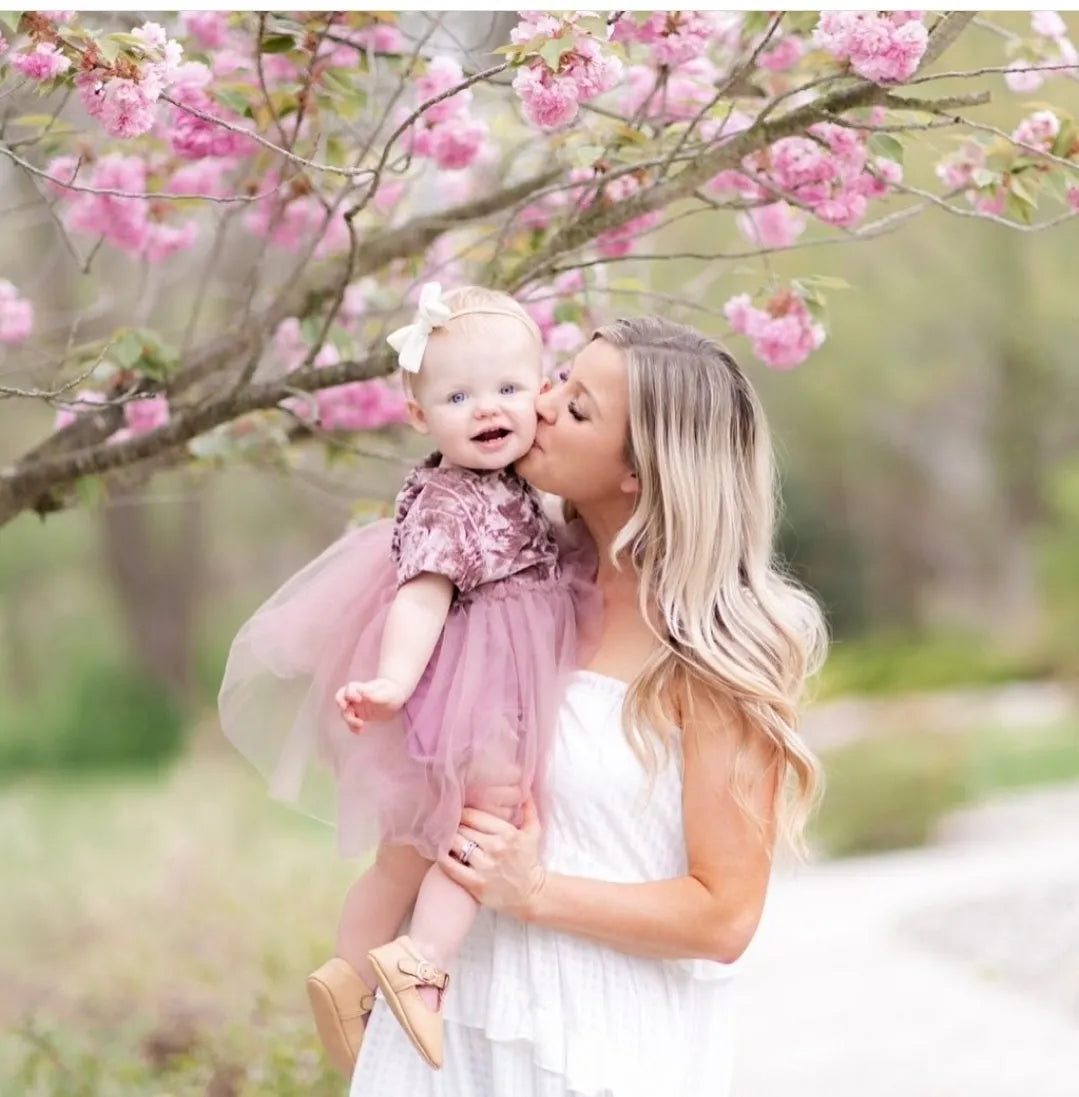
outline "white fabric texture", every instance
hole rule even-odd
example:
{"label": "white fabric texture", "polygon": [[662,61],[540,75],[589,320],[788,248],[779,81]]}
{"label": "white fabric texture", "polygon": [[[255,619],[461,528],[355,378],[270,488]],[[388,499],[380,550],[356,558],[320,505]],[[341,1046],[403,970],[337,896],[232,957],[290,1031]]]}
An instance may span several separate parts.
{"label": "white fabric texture", "polygon": [[[531,925],[483,909],[455,962],[445,1003],[444,1067],[436,1073],[421,1060],[380,998],[372,1012],[349,1097],[647,1097],[728,1097],[731,1087],[733,1039],[732,976],[737,966],[700,960],[666,961],[632,956],[582,938]],[[579,670],[571,681],[560,710],[549,773],[549,807],[545,824],[545,862],[552,872],[619,882],[660,880],[685,874],[686,862],[682,824],[680,759],[675,758],[652,782],[627,743],[620,723],[625,684],[605,676]]]}

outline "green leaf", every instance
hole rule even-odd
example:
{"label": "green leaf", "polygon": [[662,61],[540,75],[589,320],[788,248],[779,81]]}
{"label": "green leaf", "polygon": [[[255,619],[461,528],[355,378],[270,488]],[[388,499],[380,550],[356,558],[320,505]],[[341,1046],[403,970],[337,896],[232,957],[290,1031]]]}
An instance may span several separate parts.
{"label": "green leaf", "polygon": [[357,94],[357,88],[355,80],[344,74],[347,70],[328,69],[323,74],[322,79],[325,86],[329,89],[341,95],[353,97]]}
{"label": "green leaf", "polygon": [[0,12],[0,23],[3,23],[13,34],[17,33],[19,23],[24,12]]}
{"label": "green leaf", "polygon": [[1010,193],[1016,197],[1019,201],[1033,208],[1037,208],[1037,200],[1035,196],[1018,175],[1012,175],[1010,183]]}
{"label": "green leaf", "polygon": [[1069,118],[1063,122],[1053,144],[1051,151],[1057,157],[1066,158],[1070,155],[1079,137],[1079,127],[1074,120]]}
{"label": "green leaf", "polygon": [[541,58],[545,61],[552,72],[556,72],[560,65],[562,57],[575,49],[574,41],[571,36],[565,35],[555,39],[548,39],[538,51]]}
{"label": "green leaf", "polygon": [[340,326],[335,324],[331,328],[328,334],[328,340],[337,349],[343,360],[348,359],[352,354],[354,350],[354,340],[350,333]]}
{"label": "green leaf", "polygon": [[849,283],[845,280],[838,277],[819,274],[810,274],[801,277],[799,281],[801,285],[819,287],[824,289],[845,290],[851,288]]}
{"label": "green leaf", "polygon": [[250,107],[249,100],[240,92],[229,89],[215,89],[214,93],[216,100],[236,113],[245,117],[249,113]]}
{"label": "green leaf", "polygon": [[579,307],[571,302],[564,301],[555,306],[554,317],[558,323],[573,322],[578,322],[580,317],[580,311]]}
{"label": "green leaf", "polygon": [[1005,212],[1012,217],[1026,224],[1030,224],[1032,220],[1033,207],[1027,202],[1017,196],[1013,191],[1009,191],[1006,201]]}
{"label": "green leaf", "polygon": [[600,158],[604,151],[601,146],[591,145],[585,145],[577,148],[572,151],[571,156],[575,166],[580,167],[591,167]]}
{"label": "green leaf", "polygon": [[753,11],[746,13],[742,26],[742,39],[747,40],[758,34],[763,33],[768,27],[773,17],[770,11]]}
{"label": "green leaf", "polygon": [[971,181],[979,188],[984,188],[992,186],[1000,182],[1000,177],[998,173],[980,167],[974,169],[971,173]]}
{"label": "green leaf", "polygon": [[1009,146],[1008,150],[1002,149],[989,153],[985,159],[986,167],[999,176],[1010,170],[1016,160],[1017,152],[1014,146]]}
{"label": "green leaf", "polygon": [[890,160],[899,164],[903,164],[904,148],[902,142],[890,133],[873,133],[868,142],[869,151],[876,155]]}
{"label": "green leaf", "polygon": [[824,301],[813,298],[804,298],[804,303],[807,311],[815,322],[821,324],[827,331],[828,321],[828,317]]}
{"label": "green leaf", "polygon": [[579,19],[575,25],[581,31],[598,38],[606,42],[607,30],[607,19],[601,16],[586,16]]}
{"label": "green leaf", "polygon": [[112,345],[109,351],[109,355],[117,364],[126,369],[132,369],[142,356],[143,348],[143,343],[140,333],[132,330],[126,330]]}
{"label": "green leaf", "polygon": [[102,56],[108,64],[113,64],[119,56],[120,52],[120,44],[109,36],[102,38],[96,42],[97,48]]}
{"label": "green leaf", "polygon": [[291,35],[283,34],[274,34],[263,38],[260,44],[260,52],[266,54],[278,54],[288,52],[296,48],[296,41]]}

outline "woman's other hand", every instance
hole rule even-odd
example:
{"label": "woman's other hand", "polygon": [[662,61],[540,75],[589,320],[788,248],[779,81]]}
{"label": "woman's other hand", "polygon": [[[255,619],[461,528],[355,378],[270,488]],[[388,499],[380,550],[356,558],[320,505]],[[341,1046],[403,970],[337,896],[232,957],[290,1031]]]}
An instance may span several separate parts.
{"label": "woman's other hand", "polygon": [[[524,802],[522,823],[519,828],[493,814],[472,808],[465,808],[458,832],[452,839],[450,852],[440,857],[439,862],[448,876],[467,890],[480,904],[527,921],[534,902],[544,887],[546,876],[539,854],[542,833],[534,801],[529,798]],[[463,853],[467,863],[460,861]]]}

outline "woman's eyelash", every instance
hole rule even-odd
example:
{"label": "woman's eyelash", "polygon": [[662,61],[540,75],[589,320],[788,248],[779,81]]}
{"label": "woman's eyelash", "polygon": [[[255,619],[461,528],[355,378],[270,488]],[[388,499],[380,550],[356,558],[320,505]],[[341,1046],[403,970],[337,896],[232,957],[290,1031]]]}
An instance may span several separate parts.
{"label": "woman's eyelash", "polygon": [[575,400],[570,400],[567,404],[567,409],[573,418],[577,421],[583,421],[585,417],[580,413]]}

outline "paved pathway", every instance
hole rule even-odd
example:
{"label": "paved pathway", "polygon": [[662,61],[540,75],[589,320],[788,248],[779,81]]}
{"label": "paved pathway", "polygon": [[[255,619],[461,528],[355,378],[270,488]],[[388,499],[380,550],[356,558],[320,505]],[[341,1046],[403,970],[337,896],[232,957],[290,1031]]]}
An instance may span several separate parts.
{"label": "paved pathway", "polygon": [[[781,872],[773,885],[762,925],[741,972],[739,1054],[734,1097],[1077,1097],[1079,1093],[1079,1015],[1034,979],[1016,978],[1024,964],[1000,964],[1009,953],[1022,962],[1022,940],[1040,943],[1041,923],[1007,926],[1015,945],[999,936],[983,954],[997,957],[993,965],[978,959],[978,949],[956,950],[954,912],[988,911],[1033,895],[1079,895],[1079,786],[1016,799],[953,822],[944,843],[927,850],[823,864],[793,874]],[[1056,950],[1074,966],[1075,987],[1079,990],[1079,909],[1052,912],[1053,933],[1068,935]],[[935,940],[924,928],[935,923],[950,931]]]}

